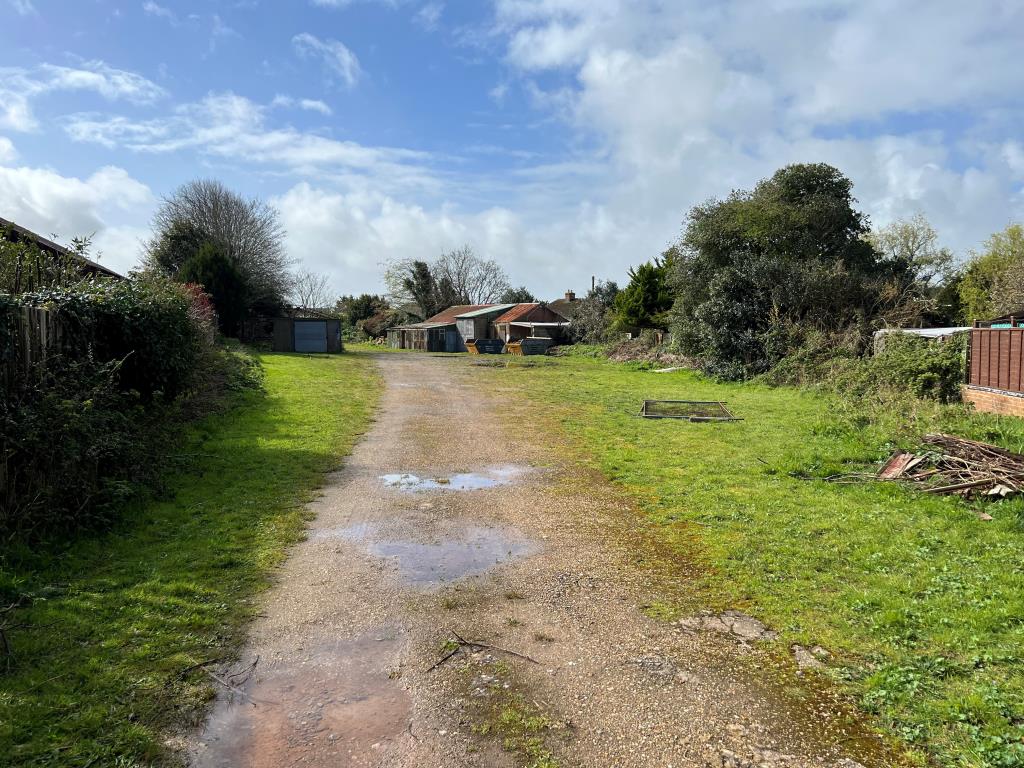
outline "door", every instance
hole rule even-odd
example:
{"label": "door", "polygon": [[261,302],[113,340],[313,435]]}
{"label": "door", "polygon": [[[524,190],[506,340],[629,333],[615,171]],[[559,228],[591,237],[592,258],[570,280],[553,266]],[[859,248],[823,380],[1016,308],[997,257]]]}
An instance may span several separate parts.
{"label": "door", "polygon": [[326,321],[294,321],[294,348],[296,352],[304,352],[327,353],[327,336]]}
{"label": "door", "polygon": [[448,352],[456,352],[460,351],[459,335],[456,329],[448,329],[446,332],[446,345],[445,350]]}

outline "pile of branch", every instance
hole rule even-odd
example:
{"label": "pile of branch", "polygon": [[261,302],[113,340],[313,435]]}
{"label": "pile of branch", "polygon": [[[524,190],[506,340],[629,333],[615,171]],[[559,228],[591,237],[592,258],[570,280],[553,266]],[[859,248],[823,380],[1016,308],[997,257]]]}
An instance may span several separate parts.
{"label": "pile of branch", "polygon": [[877,479],[910,481],[921,485],[924,492],[936,494],[957,494],[965,496],[981,495],[1003,497],[1021,492],[1024,488],[1024,455],[1016,454],[989,444],[945,434],[929,434],[924,436],[923,443],[934,449],[915,453],[895,452],[876,474]]}

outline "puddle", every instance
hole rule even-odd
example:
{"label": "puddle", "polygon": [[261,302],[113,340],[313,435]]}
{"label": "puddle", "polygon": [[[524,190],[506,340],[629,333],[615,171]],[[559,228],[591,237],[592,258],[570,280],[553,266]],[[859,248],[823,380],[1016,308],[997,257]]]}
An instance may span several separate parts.
{"label": "puddle", "polygon": [[248,767],[267,768],[301,764],[351,766],[377,765],[388,742],[404,735],[412,716],[409,695],[388,674],[397,664],[400,642],[391,631],[385,634],[371,634],[353,639],[328,641],[297,652],[297,658],[277,663],[264,660],[257,666],[254,677],[241,688],[246,697],[235,694],[220,697],[200,739],[202,746],[194,765],[206,768]]}
{"label": "puddle", "polygon": [[449,538],[431,541],[418,541],[391,536],[377,523],[359,523],[344,529],[315,532],[317,537],[337,536],[361,545],[371,554],[394,562],[402,579],[415,585],[436,585],[482,574],[507,561],[535,553],[539,547],[515,529],[483,526],[466,526],[458,529],[458,533]]}
{"label": "puddle", "polygon": [[513,482],[528,471],[526,467],[508,465],[489,468],[480,472],[460,473],[440,478],[424,478],[411,473],[386,474],[379,477],[385,486],[408,492],[430,491],[435,490],[464,491],[481,490],[509,484]]}

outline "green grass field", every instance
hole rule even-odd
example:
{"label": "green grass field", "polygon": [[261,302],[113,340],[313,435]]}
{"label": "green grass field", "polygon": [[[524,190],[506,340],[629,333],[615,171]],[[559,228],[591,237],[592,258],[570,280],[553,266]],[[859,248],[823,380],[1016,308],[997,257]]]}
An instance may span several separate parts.
{"label": "green grass field", "polygon": [[[698,608],[736,607],[752,612],[783,632],[780,650],[795,642],[824,645],[837,657],[830,674],[872,715],[877,726],[906,743],[911,761],[937,760],[941,765],[1006,766],[1024,765],[1024,534],[1020,500],[985,506],[996,520],[982,523],[968,503],[877,483],[838,485],[819,479],[888,456],[891,425],[908,420],[898,414],[881,426],[823,397],[788,388],[716,383],[690,372],[657,374],[632,367],[576,357],[543,360],[543,366],[488,369],[504,385],[522,387],[531,401],[547,400],[552,418],[581,457],[630,492],[659,538],[674,547],[701,572],[662,614],[680,615]],[[1024,423],[966,414],[962,408],[927,409],[915,416],[918,425],[996,441],[1013,450],[1024,448]],[[636,417],[643,398],[725,400],[743,422],[703,424]]]}
{"label": "green grass field", "polygon": [[32,603],[8,617],[12,654],[8,671],[0,676],[0,764],[7,766],[142,766],[174,760],[163,741],[169,731],[196,726],[213,691],[202,672],[180,675],[189,665],[234,654],[244,639],[246,625],[256,610],[255,596],[268,585],[273,570],[304,529],[304,506],[327,471],[337,466],[369,423],[381,385],[371,358],[361,352],[339,356],[265,355],[266,393],[246,392],[229,411],[205,420],[192,429],[182,447],[194,469],[169,479],[170,499],[136,506],[114,532],[82,538],[63,548],[5,557],[0,563],[0,582],[5,594],[29,594]]}

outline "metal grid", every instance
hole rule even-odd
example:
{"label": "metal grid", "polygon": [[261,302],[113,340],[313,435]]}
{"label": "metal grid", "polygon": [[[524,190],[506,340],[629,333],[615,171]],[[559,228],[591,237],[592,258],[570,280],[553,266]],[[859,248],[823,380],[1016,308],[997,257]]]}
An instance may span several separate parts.
{"label": "metal grid", "polygon": [[692,422],[727,421],[741,420],[730,412],[723,401],[658,400],[644,400],[639,415],[645,418],[656,418],[683,419]]}

